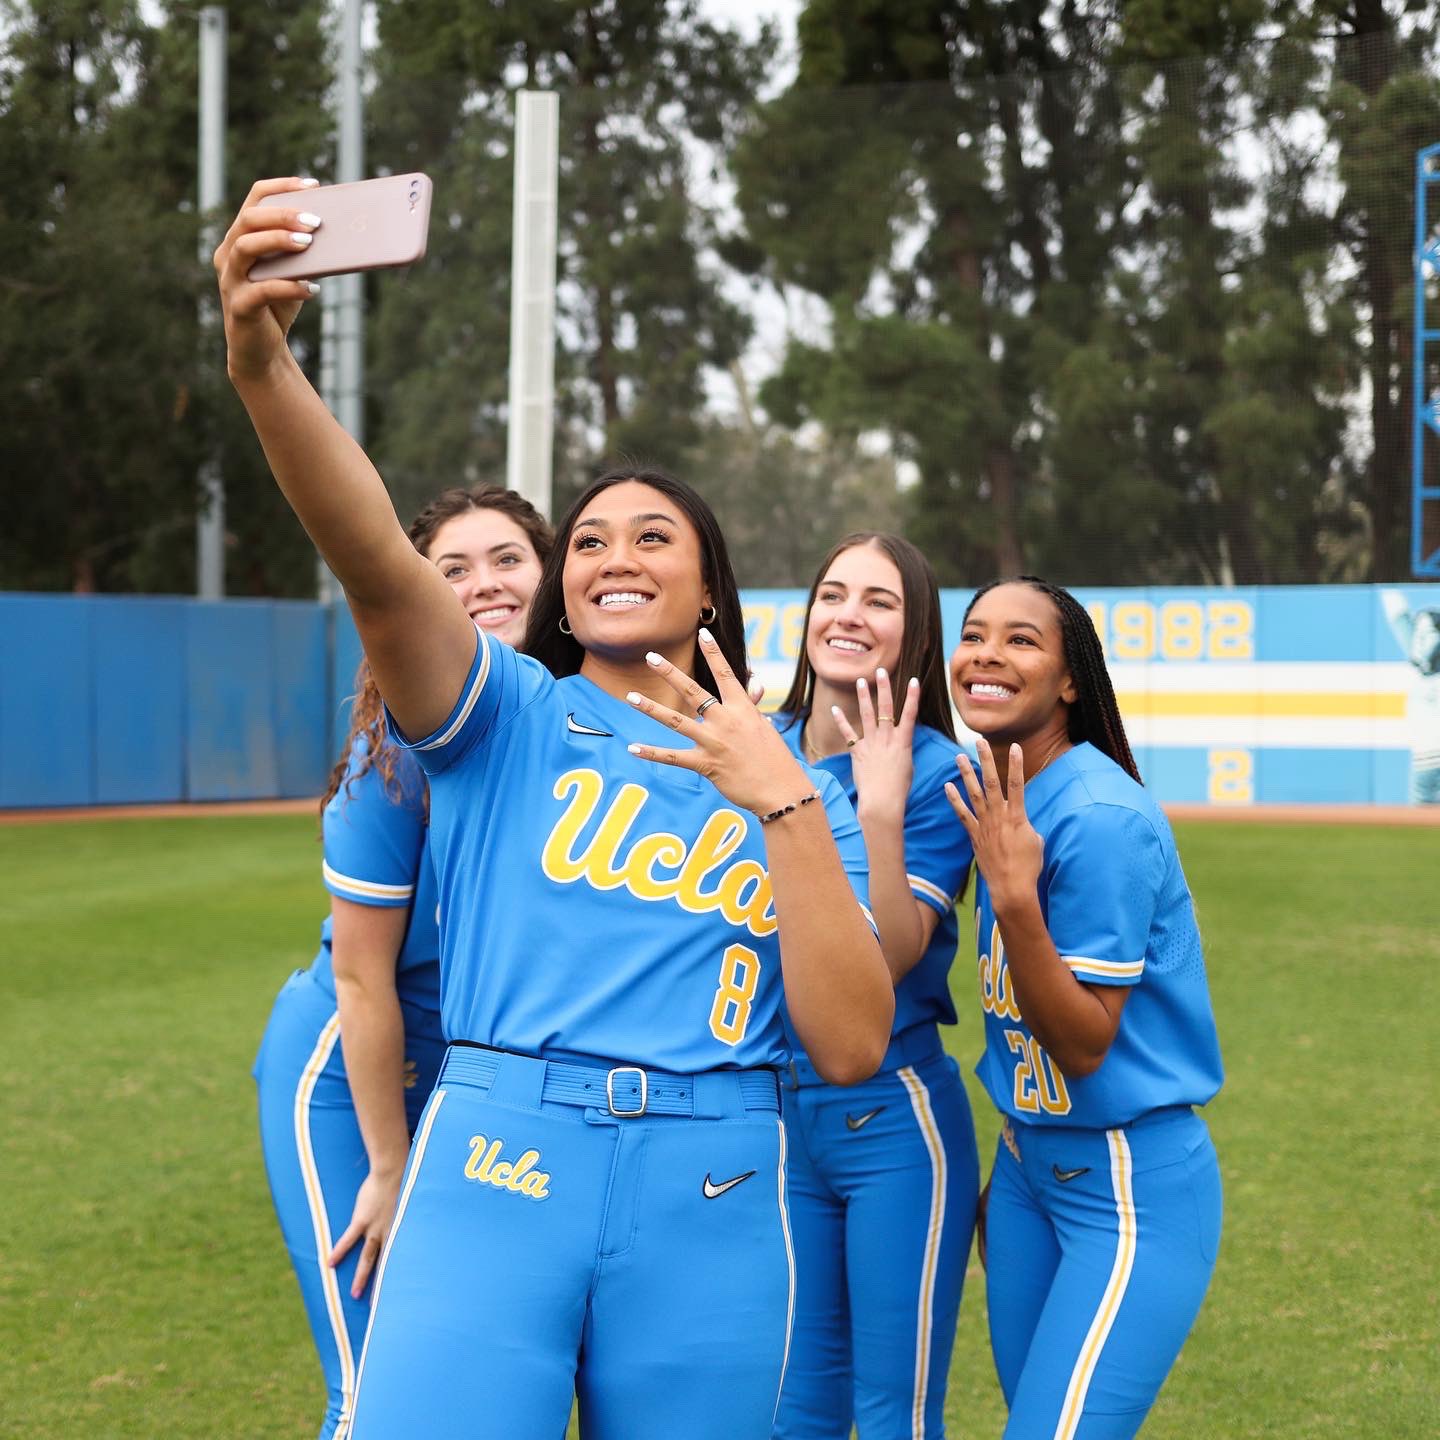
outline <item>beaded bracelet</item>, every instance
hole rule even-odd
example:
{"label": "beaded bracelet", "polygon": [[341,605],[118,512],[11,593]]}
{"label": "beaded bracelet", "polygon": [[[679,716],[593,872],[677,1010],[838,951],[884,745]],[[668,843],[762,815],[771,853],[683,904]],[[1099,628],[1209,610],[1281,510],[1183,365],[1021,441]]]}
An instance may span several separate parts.
{"label": "beaded bracelet", "polygon": [[796,802],[787,805],[757,817],[760,825],[766,825],[792,812],[821,798],[819,790],[814,790]]}

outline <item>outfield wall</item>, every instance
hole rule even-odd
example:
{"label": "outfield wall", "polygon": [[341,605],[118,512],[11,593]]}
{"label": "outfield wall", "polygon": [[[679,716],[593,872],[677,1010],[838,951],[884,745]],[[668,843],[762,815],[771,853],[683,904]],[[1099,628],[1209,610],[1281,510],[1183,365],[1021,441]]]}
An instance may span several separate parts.
{"label": "outfield wall", "polygon": [[[1082,589],[1075,592],[1089,610],[1102,639],[1127,728],[1148,786],[1166,803],[1328,803],[1405,804],[1411,797],[1412,765],[1429,766],[1423,788],[1440,802],[1440,585],[1420,586],[1273,587],[1244,589]],[[747,644],[771,697],[786,692],[803,631],[805,591],[766,590],[746,593]],[[958,644],[968,592],[944,591],[942,605],[947,655]]]}
{"label": "outfield wall", "polygon": [[[292,797],[319,793],[344,733],[359,649],[347,611],[304,602],[0,594],[0,808]],[[1227,805],[1300,802],[1402,804],[1411,798],[1413,771],[1440,804],[1440,587],[1079,590],[1103,638],[1122,707],[1146,781],[1164,802]],[[744,594],[748,647],[772,703],[783,694],[803,635],[804,591],[754,590]],[[947,650],[957,644],[967,591],[942,594]]]}
{"label": "outfield wall", "polygon": [[331,615],[314,602],[248,601],[207,602],[161,597],[79,597],[0,593],[0,808],[290,797],[318,794],[329,765]]}

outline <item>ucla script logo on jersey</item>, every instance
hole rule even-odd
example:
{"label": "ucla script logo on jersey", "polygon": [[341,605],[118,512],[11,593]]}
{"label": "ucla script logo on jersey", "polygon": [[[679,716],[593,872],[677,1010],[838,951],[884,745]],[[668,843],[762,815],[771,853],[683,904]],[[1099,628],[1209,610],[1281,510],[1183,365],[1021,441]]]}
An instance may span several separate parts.
{"label": "ucla script logo on jersey", "polygon": [[[572,769],[559,777],[553,791],[556,798],[569,803],[550,833],[541,856],[544,874],[560,884],[582,881],[601,892],[623,887],[638,900],[672,901],[693,914],[720,912],[730,924],[747,928],[756,938],[772,935],[777,929],[769,874],[759,862],[745,858],[731,860],[749,832],[746,819],[735,810],[720,807],[709,815],[692,845],[674,833],[659,831],[628,839],[650,797],[643,785],[624,783],[603,810],[605,780],[593,769]],[[598,815],[600,821],[588,843],[580,841]]]}
{"label": "ucla script logo on jersey", "polygon": [[490,1185],[498,1189],[540,1200],[549,1197],[551,1174],[538,1168],[542,1153],[534,1148],[525,1149],[513,1162],[500,1159],[505,1142],[500,1138],[491,1139],[481,1133],[470,1138],[470,1154],[464,1169],[465,1178]]}
{"label": "ucla script logo on jersey", "polygon": [[1067,1115],[1071,1109],[1071,1101],[1063,1075],[1036,1038],[1023,1029],[1023,1018],[1015,997],[998,922],[992,924],[988,950],[981,943],[982,917],[976,910],[979,985],[982,1009],[1001,1022],[1014,1021],[1003,1029],[1004,1041],[1013,1060],[1013,1102],[1019,1114]]}

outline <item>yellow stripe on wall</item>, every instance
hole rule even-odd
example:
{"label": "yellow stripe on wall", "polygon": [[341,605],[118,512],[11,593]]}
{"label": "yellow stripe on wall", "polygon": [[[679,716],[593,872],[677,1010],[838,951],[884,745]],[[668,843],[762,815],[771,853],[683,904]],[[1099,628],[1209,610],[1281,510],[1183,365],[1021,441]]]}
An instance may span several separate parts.
{"label": "yellow stripe on wall", "polygon": [[1402,719],[1406,716],[1407,696],[1391,692],[1330,692],[1154,691],[1127,691],[1116,695],[1121,709],[1128,717],[1264,717],[1309,718],[1325,717]]}

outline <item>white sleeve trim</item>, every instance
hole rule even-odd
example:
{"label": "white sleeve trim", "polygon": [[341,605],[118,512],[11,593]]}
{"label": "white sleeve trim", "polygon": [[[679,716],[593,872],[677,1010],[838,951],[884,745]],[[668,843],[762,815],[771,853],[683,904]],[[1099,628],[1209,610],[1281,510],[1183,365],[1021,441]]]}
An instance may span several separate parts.
{"label": "white sleeve trim", "polygon": [[455,719],[443,732],[415,746],[416,750],[435,750],[450,742],[463,726],[473,709],[486,683],[491,663],[491,648],[485,636],[476,626],[477,641],[480,651],[480,664],[474,680]]}
{"label": "white sleeve trim", "polygon": [[1139,979],[1143,974],[1145,966],[1144,958],[1132,961],[1118,961],[1104,960],[1088,957],[1066,955],[1061,957],[1064,964],[1074,972],[1087,972],[1110,979]]}
{"label": "white sleeve trim", "polygon": [[862,904],[860,906],[863,915],[872,930],[878,939],[878,928],[872,912],[866,905]]}
{"label": "white sleeve trim", "polygon": [[322,859],[322,874],[327,885],[345,893],[363,899],[399,902],[412,900],[415,892],[415,884],[395,885],[368,881],[343,875]]}
{"label": "white sleeve trim", "polygon": [[941,887],[917,875],[907,873],[907,880],[911,888],[919,897],[930,901],[945,910],[952,908],[955,902],[955,897],[949,894]]}

